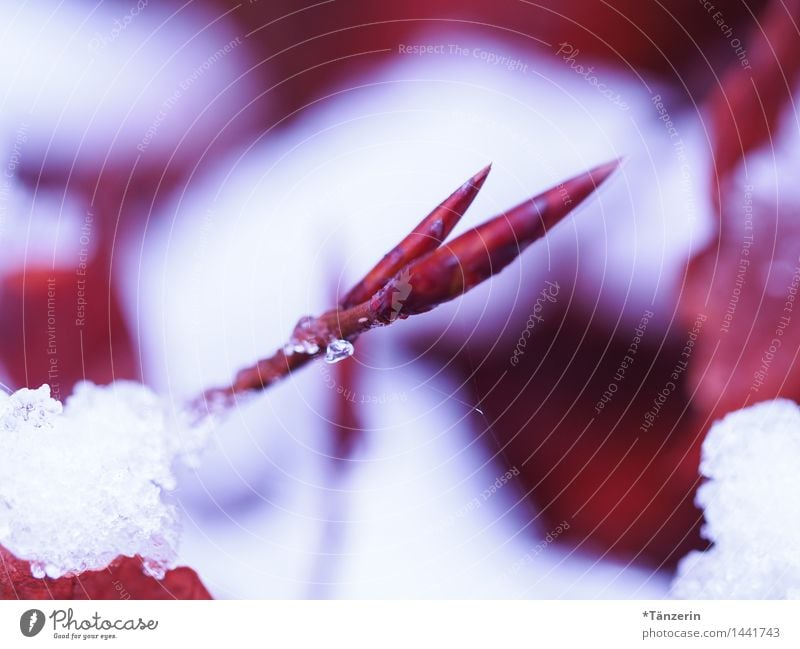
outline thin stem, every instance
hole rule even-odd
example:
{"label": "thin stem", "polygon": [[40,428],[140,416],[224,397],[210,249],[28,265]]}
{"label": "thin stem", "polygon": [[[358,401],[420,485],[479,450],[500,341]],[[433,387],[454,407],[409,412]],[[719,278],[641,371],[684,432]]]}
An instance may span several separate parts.
{"label": "thin stem", "polygon": [[[435,210],[395,249],[408,263],[393,276],[387,277],[388,269],[395,270],[394,262],[379,263],[343,301],[347,306],[325,312],[319,317],[304,317],[297,324],[288,343],[274,354],[239,372],[230,386],[209,389],[197,400],[207,411],[227,407],[241,394],[265,389],[324,353],[330,344],[338,340],[353,342],[361,334],[375,327],[390,325],[397,320],[429,311],[440,304],[454,299],[499,272],[535,241],[543,236],[592,193],[618,167],[619,161],[614,161],[597,167],[564,182],[463,234],[448,244],[431,249],[430,242],[441,244],[440,238],[419,235],[434,225],[438,228],[441,215]],[[446,227],[451,228],[474,197],[488,173],[488,166],[444,202],[452,210]],[[354,295],[362,297],[375,286],[379,287],[374,294],[351,306],[346,301]]]}

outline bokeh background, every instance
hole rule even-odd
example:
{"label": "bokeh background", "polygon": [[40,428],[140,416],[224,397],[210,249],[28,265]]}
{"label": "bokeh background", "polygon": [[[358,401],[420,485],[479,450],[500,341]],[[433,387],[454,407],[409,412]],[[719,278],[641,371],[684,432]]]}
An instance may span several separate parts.
{"label": "bokeh background", "polygon": [[796,85],[800,53],[798,1],[529,0],[370,2],[366,0],[31,1],[0,6],[0,155],[0,379],[7,390],[49,383],[56,397],[66,399],[76,381],[140,380],[181,403],[283,345],[299,316],[323,312],[444,197],[490,161],[493,171],[458,232],[597,164],[622,156],[622,168],[568,220],[497,277],[454,303],[360,338],[353,357],[336,365],[315,365],[236,407],[215,433],[200,469],[184,472],[175,498],[186,516],[180,562],[195,569],[214,596],[226,598],[301,597],[666,597],[677,562],[691,549],[703,548],[702,512],[694,506],[700,446],[711,423],[725,413],[779,395],[800,398],[798,314],[791,307],[800,266]]}

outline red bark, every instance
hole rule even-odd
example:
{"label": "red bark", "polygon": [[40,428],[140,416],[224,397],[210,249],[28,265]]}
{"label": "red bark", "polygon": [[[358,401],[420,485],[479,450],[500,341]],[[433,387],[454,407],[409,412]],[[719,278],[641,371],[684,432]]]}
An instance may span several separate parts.
{"label": "red bark", "polygon": [[39,579],[32,576],[29,562],[18,559],[0,546],[0,599],[84,599],[88,600],[103,599],[109,600],[126,599],[169,600],[211,599],[211,596],[195,572],[185,566],[168,571],[163,581],[143,574],[141,559],[121,556],[104,570],[86,572],[79,575],[57,579],[43,578]]}

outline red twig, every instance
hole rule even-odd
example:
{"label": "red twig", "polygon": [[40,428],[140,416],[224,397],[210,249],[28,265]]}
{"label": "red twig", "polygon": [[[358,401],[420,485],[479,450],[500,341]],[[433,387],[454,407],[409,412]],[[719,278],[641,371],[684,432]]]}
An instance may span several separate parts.
{"label": "red twig", "polygon": [[408,235],[391,251],[385,255],[341,301],[341,307],[345,308],[354,306],[369,299],[378,291],[398,272],[413,261],[438,248],[455,226],[476,197],[491,169],[490,164],[465,183],[421,221],[415,229]]}
{"label": "red twig", "polygon": [[[300,320],[287,344],[273,355],[238,373],[230,386],[211,389],[201,396],[207,405],[227,401],[237,394],[264,389],[326,352],[329,344],[339,341],[345,346],[370,329],[424,312],[459,296],[503,269],[529,245],[544,235],[596,189],[619,165],[614,160],[575,177],[525,202],[454,239],[451,243],[438,247],[474,198],[488,173],[488,167],[480,172],[447,199],[425,219],[342,300],[343,308],[331,310],[316,318],[306,317]],[[355,298],[365,298],[358,303],[350,305]]]}
{"label": "red twig", "polygon": [[[381,324],[387,324],[398,316],[402,318],[425,312],[464,293],[499,272],[512,261],[529,245],[544,235],[596,189],[618,167],[619,161],[612,161],[573,178],[522,203],[503,214],[467,232],[411,265],[385,285],[370,301],[370,309]],[[392,295],[406,281],[411,283],[413,289],[403,303],[401,313],[396,313],[396,305],[392,306]]]}

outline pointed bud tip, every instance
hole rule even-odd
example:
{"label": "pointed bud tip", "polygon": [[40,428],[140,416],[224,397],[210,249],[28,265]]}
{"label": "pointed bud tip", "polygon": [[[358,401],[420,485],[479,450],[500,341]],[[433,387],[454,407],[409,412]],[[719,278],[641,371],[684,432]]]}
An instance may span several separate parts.
{"label": "pointed bud tip", "polygon": [[615,171],[620,167],[625,158],[623,156],[616,159],[597,166],[588,171],[587,173],[592,179],[596,187],[598,187]]}
{"label": "pointed bud tip", "polygon": [[466,186],[472,186],[480,189],[485,181],[490,172],[492,167],[492,163],[490,163],[482,169],[467,181]]}
{"label": "pointed bud tip", "polygon": [[566,191],[567,196],[570,200],[563,207],[569,206],[569,210],[557,212],[562,216],[569,212],[580,203],[595,192],[619,166],[623,159],[619,158],[602,164],[569,179],[558,186],[559,190]]}

